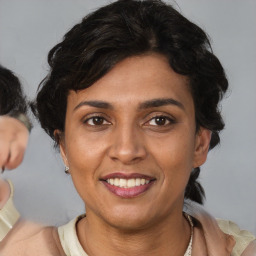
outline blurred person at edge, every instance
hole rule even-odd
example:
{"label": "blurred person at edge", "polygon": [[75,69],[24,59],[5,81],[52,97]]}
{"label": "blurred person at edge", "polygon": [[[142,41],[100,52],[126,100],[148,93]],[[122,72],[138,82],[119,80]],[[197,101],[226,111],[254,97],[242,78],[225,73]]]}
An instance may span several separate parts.
{"label": "blurred person at edge", "polygon": [[[24,97],[19,79],[13,74],[13,72],[4,67],[0,65],[0,172],[4,172],[5,169],[11,170],[17,167],[22,162],[25,150],[28,142],[29,132],[31,128],[31,124],[29,120],[26,115],[27,110],[27,106],[25,97]],[[6,182],[0,177],[0,209],[4,206],[9,197],[10,191],[8,183]]]}
{"label": "blurred person at edge", "polygon": [[[86,212],[62,227],[42,227],[27,221],[19,221],[0,243],[0,255],[49,255],[88,256],[143,255],[193,256],[256,255],[256,238],[247,231],[240,231],[237,225],[229,221],[216,220],[199,205],[203,202],[203,189],[197,180],[200,172],[200,166],[205,162],[209,150],[220,142],[219,133],[224,127],[218,104],[228,87],[228,83],[223,68],[216,56],[212,53],[209,41],[204,31],[184,17],[171,6],[161,1],[148,0],[144,1],[128,0],[121,0],[105,6],[88,15],[65,35],[63,40],[50,51],[48,57],[50,72],[40,85],[33,109],[43,128],[58,145],[65,165],[65,171],[71,175],[75,187],[86,207]],[[7,216],[12,216],[12,210],[6,207]]]}

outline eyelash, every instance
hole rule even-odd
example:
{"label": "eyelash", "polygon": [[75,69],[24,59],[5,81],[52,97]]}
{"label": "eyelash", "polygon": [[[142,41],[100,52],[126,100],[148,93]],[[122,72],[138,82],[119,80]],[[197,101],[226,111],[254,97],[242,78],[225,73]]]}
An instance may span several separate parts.
{"label": "eyelash", "polygon": [[[176,123],[174,119],[164,115],[156,115],[146,122],[145,121],[144,125],[149,126],[159,127],[163,127],[163,128],[175,123]],[[83,123],[88,125],[89,126],[97,126],[99,127],[108,125],[112,124],[106,118],[100,115],[96,115],[94,116],[88,117],[87,119],[83,121]],[[164,121],[163,124],[157,124],[157,122],[160,121]],[[150,124],[150,123],[155,120],[155,124]],[[100,123],[96,124],[95,124],[95,121]],[[157,121],[157,119],[161,119],[160,120]],[[100,120],[97,120],[98,119]],[[93,123],[90,123],[91,122]]]}
{"label": "eyelash", "polygon": [[[84,123],[90,126],[99,126],[112,124],[110,122],[106,120],[106,118],[100,115],[94,115],[96,116],[92,116],[83,121],[83,123]],[[92,123],[91,125],[90,122],[90,121],[93,122],[97,119],[99,119],[103,122],[99,124]]]}
{"label": "eyelash", "polygon": [[[175,120],[167,116],[163,115],[157,115],[155,116],[145,123],[147,126],[147,124],[151,126],[165,127],[175,123]],[[164,124],[153,124],[153,125],[149,123],[154,120],[155,120],[155,123],[156,123],[157,119],[164,119]],[[168,122],[167,124],[165,123]]]}

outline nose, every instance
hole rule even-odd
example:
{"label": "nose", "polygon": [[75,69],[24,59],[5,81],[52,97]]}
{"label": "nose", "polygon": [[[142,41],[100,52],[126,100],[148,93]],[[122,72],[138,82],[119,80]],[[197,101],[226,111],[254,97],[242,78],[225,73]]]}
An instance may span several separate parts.
{"label": "nose", "polygon": [[126,164],[127,165],[136,163],[144,159],[146,159],[145,158],[147,154],[145,146],[143,140],[143,135],[139,128],[131,125],[130,126],[124,125],[119,125],[119,127],[116,127],[113,132],[111,140],[111,145],[109,149],[109,156],[112,160],[116,161],[120,161],[122,164]]}

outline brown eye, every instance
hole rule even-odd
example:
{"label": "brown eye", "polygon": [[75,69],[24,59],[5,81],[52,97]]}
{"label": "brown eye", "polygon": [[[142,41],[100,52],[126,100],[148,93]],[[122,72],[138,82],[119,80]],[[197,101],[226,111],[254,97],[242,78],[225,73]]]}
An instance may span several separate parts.
{"label": "brown eye", "polygon": [[102,125],[104,121],[104,119],[100,117],[96,117],[92,118],[92,121],[94,125]]}
{"label": "brown eye", "polygon": [[156,116],[155,121],[156,124],[162,126],[160,125],[165,125],[167,121],[168,120],[164,117],[163,117],[159,116],[161,117],[157,117]]}
{"label": "brown eye", "polygon": [[162,126],[170,124],[173,121],[169,118],[164,116],[159,116],[152,118],[148,123],[149,125],[156,126]]}
{"label": "brown eye", "polygon": [[104,117],[99,116],[95,116],[93,117],[92,117],[86,120],[85,123],[91,126],[98,126],[108,124],[110,123],[103,118]]}

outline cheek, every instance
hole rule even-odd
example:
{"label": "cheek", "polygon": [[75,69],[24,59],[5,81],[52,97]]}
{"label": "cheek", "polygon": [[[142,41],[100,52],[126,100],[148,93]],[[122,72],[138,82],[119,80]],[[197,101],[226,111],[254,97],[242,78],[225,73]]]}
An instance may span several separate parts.
{"label": "cheek", "polygon": [[87,202],[90,197],[91,192],[95,189],[95,185],[97,185],[97,170],[100,160],[99,146],[96,144],[87,143],[87,142],[83,137],[79,136],[71,136],[67,144],[67,154],[68,160],[70,167],[70,171],[73,182],[76,189],[78,193],[83,200]]}
{"label": "cheek", "polygon": [[94,136],[87,136],[82,132],[78,132],[80,133],[74,131],[66,139],[66,145],[67,155],[70,167],[72,178],[75,186],[78,192],[83,199],[90,193],[90,190],[93,191],[94,187],[99,185],[98,183],[99,171],[104,159],[106,148],[106,143],[103,143],[101,139],[99,142],[99,138],[94,138]]}
{"label": "cheek", "polygon": [[83,166],[92,166],[92,164],[97,165],[98,161],[97,160],[102,154],[104,150],[104,144],[99,142],[96,137],[95,139],[91,136],[87,136],[82,132],[77,132],[73,131],[70,135],[66,141],[66,144],[68,159],[71,165],[78,169],[83,168]]}
{"label": "cheek", "polygon": [[154,153],[151,153],[154,155],[158,157],[160,163],[162,163],[168,170],[168,166],[173,167],[183,166],[189,168],[193,166],[194,148],[194,137],[190,135],[181,134],[179,135],[166,137],[166,138],[162,140],[157,143],[155,143],[154,149]]}
{"label": "cheek", "polygon": [[155,156],[155,160],[162,171],[163,177],[163,186],[172,193],[175,191],[178,193],[182,192],[185,188],[189,178],[191,171],[193,167],[194,149],[194,136],[187,134],[187,135],[183,134],[181,135],[173,136],[165,139],[154,147],[154,153],[151,154]]}

